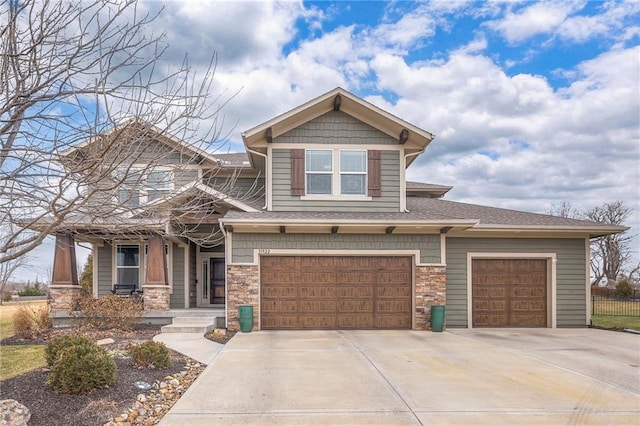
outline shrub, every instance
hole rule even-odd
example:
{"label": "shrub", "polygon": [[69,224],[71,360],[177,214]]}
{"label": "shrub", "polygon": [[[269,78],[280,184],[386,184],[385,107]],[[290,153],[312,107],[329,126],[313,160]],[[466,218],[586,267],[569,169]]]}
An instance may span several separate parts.
{"label": "shrub", "polygon": [[13,328],[16,333],[24,333],[33,331],[34,327],[34,323],[33,319],[32,314],[28,308],[24,305],[20,305],[13,315]]}
{"label": "shrub", "polygon": [[60,350],[51,368],[49,382],[57,392],[68,394],[84,394],[96,389],[105,387],[114,383],[116,378],[116,365],[105,349],[95,345],[83,345],[70,346]]}
{"label": "shrub", "polygon": [[620,280],[616,285],[615,289],[615,293],[614,293],[616,297],[624,298],[625,297],[630,297],[634,294],[634,289],[632,285],[627,278]]}
{"label": "shrub", "polygon": [[133,346],[130,351],[133,362],[137,365],[142,367],[162,369],[169,367],[171,362],[171,358],[169,350],[164,344],[165,343],[151,341],[147,341],[140,344]]}
{"label": "shrub", "polygon": [[112,295],[108,295],[96,299],[92,298],[79,298],[77,301],[78,308],[84,316],[88,324],[93,327],[100,329],[117,329],[126,331],[131,329],[143,319],[143,308],[142,303],[133,298],[129,298]]}
{"label": "shrub", "polygon": [[52,327],[52,321],[50,315],[49,305],[45,308],[34,309],[27,305],[19,305],[13,316],[13,321],[14,331],[23,335],[27,333],[31,335],[26,337],[31,337]]}
{"label": "shrub", "polygon": [[98,346],[95,342],[87,337],[78,334],[76,335],[65,335],[59,336],[49,341],[45,348],[45,359],[49,368],[53,365],[59,354],[65,348],[73,346]]}

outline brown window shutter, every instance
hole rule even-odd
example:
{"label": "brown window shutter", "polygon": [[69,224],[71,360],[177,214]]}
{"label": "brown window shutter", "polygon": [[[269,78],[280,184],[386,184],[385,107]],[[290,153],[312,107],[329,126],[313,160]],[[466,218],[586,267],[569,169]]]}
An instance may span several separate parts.
{"label": "brown window shutter", "polygon": [[374,197],[381,197],[381,150],[368,150],[368,195]]}
{"label": "brown window shutter", "polygon": [[301,196],[305,195],[305,149],[291,149],[291,196]]}

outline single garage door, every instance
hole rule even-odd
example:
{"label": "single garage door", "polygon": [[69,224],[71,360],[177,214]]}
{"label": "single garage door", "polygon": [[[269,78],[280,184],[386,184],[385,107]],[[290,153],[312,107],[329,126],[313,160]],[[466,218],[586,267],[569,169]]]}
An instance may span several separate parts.
{"label": "single garage door", "polygon": [[543,259],[472,259],[472,291],[473,327],[547,327],[547,260]]}
{"label": "single garage door", "polygon": [[299,256],[263,256],[261,260],[261,328],[267,329],[411,329],[412,267],[412,257],[361,257]]}

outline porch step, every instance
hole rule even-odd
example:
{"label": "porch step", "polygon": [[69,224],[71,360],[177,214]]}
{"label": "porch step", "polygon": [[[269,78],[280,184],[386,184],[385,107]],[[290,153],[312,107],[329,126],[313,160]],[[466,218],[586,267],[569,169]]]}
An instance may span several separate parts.
{"label": "porch step", "polygon": [[163,326],[161,328],[162,333],[198,333],[205,334],[213,330],[216,324],[216,317],[174,317],[171,324]]}

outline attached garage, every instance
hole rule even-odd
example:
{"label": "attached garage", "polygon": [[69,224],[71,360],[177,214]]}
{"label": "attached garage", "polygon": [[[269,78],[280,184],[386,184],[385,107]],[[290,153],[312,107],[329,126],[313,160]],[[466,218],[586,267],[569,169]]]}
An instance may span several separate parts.
{"label": "attached garage", "polygon": [[472,313],[473,327],[546,327],[548,315],[548,293],[547,288],[548,276],[546,259],[499,259],[472,259]]}
{"label": "attached garage", "polygon": [[260,261],[261,329],[410,329],[412,325],[412,258],[391,256],[263,256]]}

